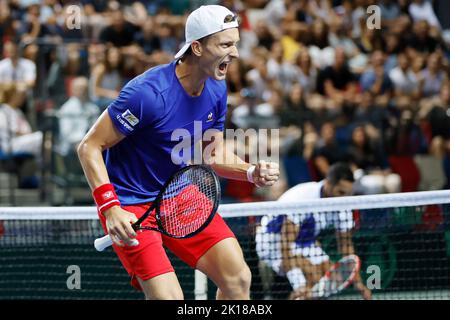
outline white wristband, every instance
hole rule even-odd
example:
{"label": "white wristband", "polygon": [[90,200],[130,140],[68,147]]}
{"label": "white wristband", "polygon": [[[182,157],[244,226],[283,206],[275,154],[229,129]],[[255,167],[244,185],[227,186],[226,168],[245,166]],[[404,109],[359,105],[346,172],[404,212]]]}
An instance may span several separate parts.
{"label": "white wristband", "polygon": [[247,180],[252,183],[255,183],[253,177],[253,173],[256,167],[257,166],[254,165],[250,166],[247,170]]}

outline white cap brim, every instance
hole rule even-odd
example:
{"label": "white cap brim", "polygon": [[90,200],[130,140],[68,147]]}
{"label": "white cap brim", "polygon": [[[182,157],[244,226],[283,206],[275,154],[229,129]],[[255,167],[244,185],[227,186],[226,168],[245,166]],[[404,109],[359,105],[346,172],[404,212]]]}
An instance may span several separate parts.
{"label": "white cap brim", "polygon": [[177,59],[183,56],[186,51],[190,48],[191,43],[186,43],[177,53],[175,56],[175,59]]}

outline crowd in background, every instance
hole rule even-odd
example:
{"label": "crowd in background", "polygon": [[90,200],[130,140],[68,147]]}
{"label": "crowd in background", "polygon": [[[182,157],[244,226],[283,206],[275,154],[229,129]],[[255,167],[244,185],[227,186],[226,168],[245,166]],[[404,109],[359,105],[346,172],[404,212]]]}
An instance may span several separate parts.
{"label": "crowd in background", "polygon": [[[221,1],[153,0],[128,1],[94,0],[69,1],[59,0],[0,0],[0,155],[11,153],[30,153],[43,166],[42,153],[48,116],[57,119],[57,125],[51,127],[54,138],[53,151],[65,158],[76,159],[75,148],[88,129],[130,79],[156,65],[170,62],[184,40],[184,25],[188,12],[202,4],[222,4],[240,15],[240,59],[230,65],[227,77],[229,96],[228,128],[279,128],[279,143],[267,144],[279,148],[283,178],[272,191],[256,189],[249,183],[233,181],[224,182],[224,196],[236,202],[275,198],[289,187],[297,183],[322,179],[332,163],[349,160],[354,170],[356,182],[355,192],[360,194],[441,189],[450,187],[450,33],[443,28],[431,0],[225,0]],[[381,14],[379,27],[369,23],[371,15],[366,9],[373,4],[377,4]],[[248,143],[246,153],[258,152]]]}

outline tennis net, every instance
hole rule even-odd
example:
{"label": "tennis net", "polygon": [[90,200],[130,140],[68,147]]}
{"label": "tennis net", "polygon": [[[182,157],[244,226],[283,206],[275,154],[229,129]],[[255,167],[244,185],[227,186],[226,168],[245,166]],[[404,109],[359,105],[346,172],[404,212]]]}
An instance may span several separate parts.
{"label": "tennis net", "polygon": [[[305,258],[310,265],[316,266],[328,260],[335,263],[342,255],[342,238],[337,236],[351,231],[351,243],[361,262],[360,275],[362,283],[371,288],[374,299],[450,299],[450,190],[333,198],[290,203],[270,202],[230,204],[220,205],[219,211],[234,232],[242,247],[246,261],[252,271],[251,298],[256,299],[287,299],[292,291],[292,283],[280,267],[279,232],[285,215],[300,224],[300,232],[295,234],[295,254]],[[12,208],[0,208],[0,299],[142,299],[144,295],[130,287],[129,278],[112,249],[99,253],[93,247],[94,239],[104,235],[94,207],[16,207]],[[214,299],[216,287],[199,272],[195,272],[168,251],[181,284],[186,299]],[[359,299],[360,295],[351,284],[347,289],[329,298],[336,299]],[[308,285],[324,272],[316,267],[309,269],[304,266],[303,273]]]}

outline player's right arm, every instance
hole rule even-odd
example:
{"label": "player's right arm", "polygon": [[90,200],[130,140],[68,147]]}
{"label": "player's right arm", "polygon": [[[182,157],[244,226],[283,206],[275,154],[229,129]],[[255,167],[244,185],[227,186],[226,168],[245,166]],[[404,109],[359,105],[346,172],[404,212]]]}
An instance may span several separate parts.
{"label": "player's right arm", "polygon": [[[110,182],[105,163],[103,159],[102,152],[120,142],[125,136],[116,129],[107,111],[105,111],[98,119],[80,143],[77,149],[78,155],[86,177],[91,189],[94,190],[99,187]],[[131,244],[131,239],[135,237],[136,233],[131,226],[130,222],[134,223],[137,219],[134,214],[124,210],[118,205],[116,205],[103,212],[106,218],[106,226],[112,240],[116,245],[123,246],[120,240],[127,244]]]}
{"label": "player's right arm", "polygon": [[292,256],[291,251],[291,247],[294,242],[299,231],[299,227],[292,222],[286,217],[285,217],[283,221],[281,232],[281,242],[282,264],[282,269],[286,272],[296,267],[295,262]]}

